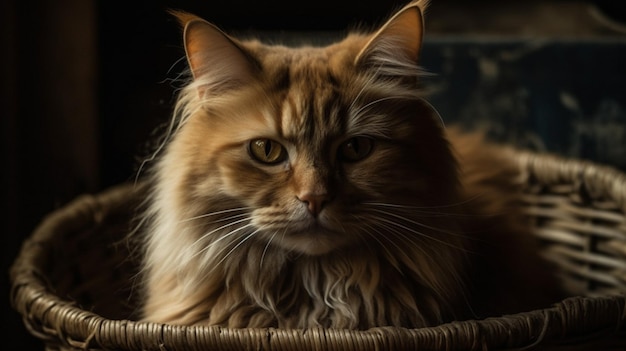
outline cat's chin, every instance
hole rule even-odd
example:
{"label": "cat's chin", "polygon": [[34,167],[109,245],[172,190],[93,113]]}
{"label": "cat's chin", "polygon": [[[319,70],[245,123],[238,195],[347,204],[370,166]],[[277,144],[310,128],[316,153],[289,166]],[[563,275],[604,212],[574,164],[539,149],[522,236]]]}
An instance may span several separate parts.
{"label": "cat's chin", "polygon": [[327,254],[348,244],[349,240],[344,233],[335,232],[330,230],[318,227],[290,233],[283,236],[280,240],[276,240],[276,244],[289,251],[294,251],[303,254],[313,256],[318,256]]}

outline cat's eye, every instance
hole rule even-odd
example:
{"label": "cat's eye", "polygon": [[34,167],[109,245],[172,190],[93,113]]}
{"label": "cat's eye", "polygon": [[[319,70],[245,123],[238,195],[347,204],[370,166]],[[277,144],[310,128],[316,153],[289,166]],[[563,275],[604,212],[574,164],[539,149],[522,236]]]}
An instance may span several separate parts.
{"label": "cat's eye", "polygon": [[338,156],[343,160],[349,162],[354,162],[359,161],[365,158],[370,154],[374,147],[374,140],[368,137],[361,136],[357,136],[347,140],[340,145],[338,152]]}
{"label": "cat's eye", "polygon": [[251,141],[249,145],[249,151],[252,157],[256,160],[263,163],[268,164],[275,164],[284,161],[287,157],[287,153],[284,147],[279,143],[273,140],[264,138],[262,139],[256,139]]}

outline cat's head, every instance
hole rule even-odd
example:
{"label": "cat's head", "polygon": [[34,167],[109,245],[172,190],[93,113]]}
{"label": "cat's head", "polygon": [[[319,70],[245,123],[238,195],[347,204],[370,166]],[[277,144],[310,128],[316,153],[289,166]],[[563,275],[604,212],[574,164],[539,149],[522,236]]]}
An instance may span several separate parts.
{"label": "cat's head", "polygon": [[257,41],[241,41],[226,34],[213,25],[191,15],[179,13],[179,18],[184,24],[184,44],[193,79],[181,93],[177,107],[179,125],[157,169],[157,177],[162,199],[181,221],[194,220],[201,235],[212,232],[212,228],[222,228],[219,235],[311,255],[321,255],[349,245],[365,245],[377,241],[387,247],[391,236],[399,243],[405,227],[413,226],[415,209],[446,205],[456,201],[456,165],[444,136],[443,125],[431,106],[420,97],[418,60],[422,43],[424,1],[417,1],[400,10],[376,31],[370,34],[351,33],[344,40],[326,47],[298,47],[270,46]]}

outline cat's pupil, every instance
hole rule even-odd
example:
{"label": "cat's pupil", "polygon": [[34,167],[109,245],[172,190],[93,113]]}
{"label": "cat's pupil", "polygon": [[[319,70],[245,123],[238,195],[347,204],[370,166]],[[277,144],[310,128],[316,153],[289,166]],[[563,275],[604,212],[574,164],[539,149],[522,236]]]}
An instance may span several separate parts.
{"label": "cat's pupil", "polygon": [[257,139],[250,142],[249,147],[249,151],[251,156],[258,161],[267,164],[275,164],[285,160],[287,158],[287,154],[283,146],[279,143],[273,140],[269,139]]}
{"label": "cat's pupil", "polygon": [[341,147],[339,156],[345,161],[351,162],[355,162],[363,159],[367,157],[371,152],[374,146],[374,142],[371,138],[360,136],[352,138],[345,142]]}
{"label": "cat's pupil", "polygon": [[359,153],[359,143],[355,140],[354,139],[350,141],[347,146],[350,149],[352,149],[354,154],[358,155]]}

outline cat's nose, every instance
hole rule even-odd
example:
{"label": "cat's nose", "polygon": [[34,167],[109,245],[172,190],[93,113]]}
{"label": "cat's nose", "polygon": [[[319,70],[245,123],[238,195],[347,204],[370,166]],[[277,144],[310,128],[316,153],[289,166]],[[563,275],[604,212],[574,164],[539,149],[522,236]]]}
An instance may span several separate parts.
{"label": "cat's nose", "polygon": [[307,193],[302,194],[298,195],[298,199],[307,205],[309,212],[315,217],[317,217],[323,208],[327,203],[329,199],[328,194],[324,193],[323,194]]}

